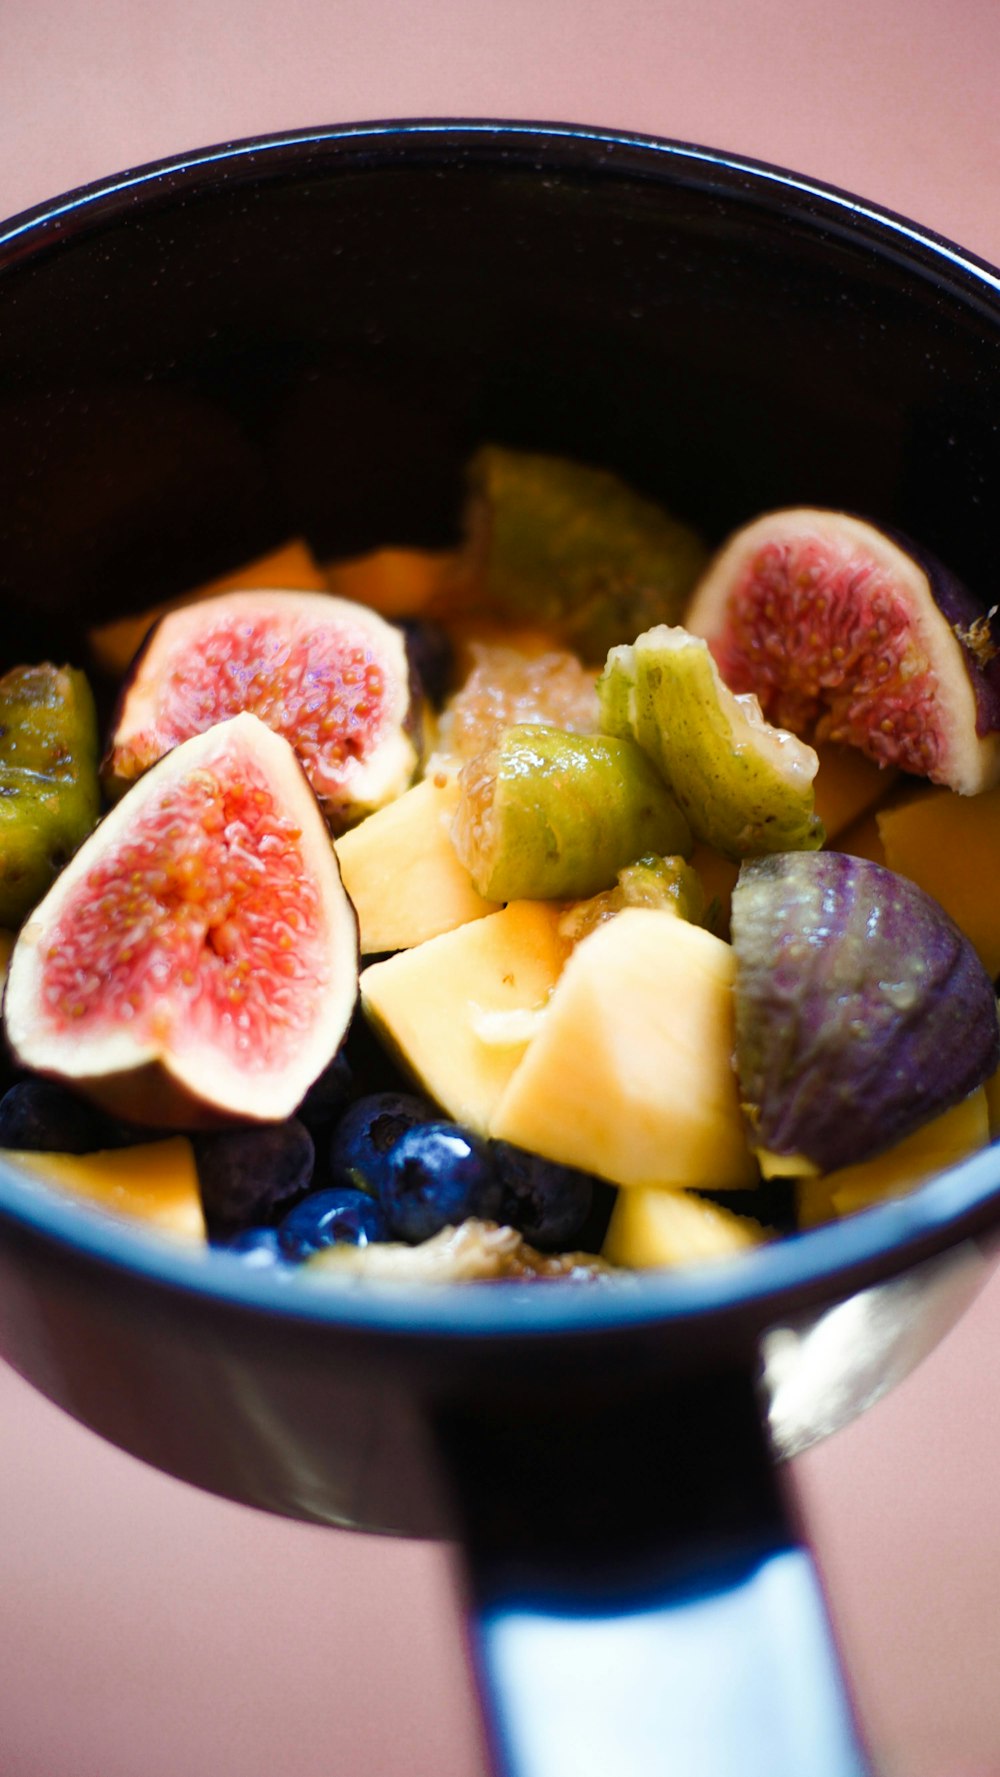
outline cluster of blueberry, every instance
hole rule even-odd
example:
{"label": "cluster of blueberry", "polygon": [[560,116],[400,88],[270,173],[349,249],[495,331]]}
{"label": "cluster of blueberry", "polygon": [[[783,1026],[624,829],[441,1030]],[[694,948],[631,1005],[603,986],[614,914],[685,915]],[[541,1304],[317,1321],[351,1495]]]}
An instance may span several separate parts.
{"label": "cluster of blueberry", "polygon": [[[511,1226],[540,1252],[559,1252],[594,1240],[591,1224],[606,1221],[610,1188],[582,1171],[552,1163],[507,1143],[484,1140],[471,1131],[444,1120],[431,1100],[401,1088],[402,1082],[370,1091],[344,1051],[308,1095],[297,1117],[278,1124],[192,1136],[207,1227],[213,1244],[242,1255],[254,1266],[297,1265],[330,1244],[397,1241],[415,1245],[470,1217]],[[0,1147],[77,1154],[131,1145],[150,1138],[150,1132],[114,1120],[59,1085],[32,1076],[16,1081],[0,1100]]]}

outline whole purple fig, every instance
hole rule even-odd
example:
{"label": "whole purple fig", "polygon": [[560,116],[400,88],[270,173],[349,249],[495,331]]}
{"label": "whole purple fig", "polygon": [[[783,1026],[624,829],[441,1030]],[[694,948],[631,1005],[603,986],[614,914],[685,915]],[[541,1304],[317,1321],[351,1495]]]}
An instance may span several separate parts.
{"label": "whole purple fig", "polygon": [[943,909],[916,885],[871,861],[833,852],[795,852],[759,858],[743,864],[732,902],[732,934],[736,955],[736,1069],[754,1146],[782,1156],[802,1156],[823,1173],[862,1160],[891,1146],[977,1088],[1000,1065],[1000,1028],[993,986],[974,949]]}

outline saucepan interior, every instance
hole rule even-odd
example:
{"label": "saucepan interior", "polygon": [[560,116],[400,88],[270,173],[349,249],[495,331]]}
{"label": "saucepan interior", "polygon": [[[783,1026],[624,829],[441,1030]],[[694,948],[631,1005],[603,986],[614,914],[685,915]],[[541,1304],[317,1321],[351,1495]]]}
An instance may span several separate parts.
{"label": "saucepan interior", "polygon": [[[993,490],[1000,481],[1000,285],[989,268],[905,222],[803,179],[702,149],[558,125],[408,123],[331,129],[231,145],[111,180],[15,220],[0,238],[0,454],[6,466],[0,530],[4,656],[83,658],[88,626],[178,591],[298,534],[324,559],[389,543],[445,545],[457,537],[464,462],[485,438],[608,465],[719,540],[742,521],[780,504],[843,506],[917,537],[992,602],[996,562]],[[593,1385],[752,1358],[762,1333],[963,1244],[987,1238],[1000,1214],[1000,1167],[990,1150],[908,1198],[718,1266],[639,1277],[629,1290],[287,1287],[217,1254],[188,1255],[102,1223],[0,1176],[0,1349],[42,1389],[114,1440],[204,1486],[303,1515],[402,1528],[436,1528],[435,1507],[402,1500],[372,1442],[401,1451],[427,1402],[492,1381],[550,1387],[589,1364]]]}

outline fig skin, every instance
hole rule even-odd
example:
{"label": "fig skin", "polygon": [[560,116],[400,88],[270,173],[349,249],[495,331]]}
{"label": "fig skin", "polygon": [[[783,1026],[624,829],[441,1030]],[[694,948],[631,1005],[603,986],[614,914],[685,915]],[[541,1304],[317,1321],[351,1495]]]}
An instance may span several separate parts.
{"label": "fig skin", "polygon": [[[109,798],[116,799],[163,754],[193,734],[244,711],[257,716],[292,744],[332,829],[341,832],[400,794],[414,778],[422,752],[423,693],[412,647],[402,628],[364,607],[326,593],[257,589],[224,593],[165,613],[148,633],[121,688],[101,773]],[[377,672],[377,690],[356,678],[362,653],[365,670]],[[347,671],[342,674],[336,652],[339,642],[348,650]]]}
{"label": "fig skin", "polygon": [[736,957],[736,1071],[754,1146],[782,1156],[800,1156],[825,1173],[876,1155],[967,1096],[994,1072],[1000,1060],[1000,1027],[992,983],[970,943],[940,907],[916,885],[869,860],[833,852],[777,854],[743,864],[732,898],[732,933]]}
{"label": "fig skin", "polygon": [[769,720],[807,739],[855,744],[878,764],[895,766],[965,794],[976,794],[1000,782],[1000,624],[945,565],[903,535],[853,514],[820,508],[791,508],[765,514],[736,532],[717,553],[695,591],[684,621],[693,634],[707,639],[725,680],[735,692],[755,691]]}
{"label": "fig skin", "polygon": [[[290,745],[251,714],[242,714],[182,744],[152,768],[91,834],[22,928],[12,953],[4,996],[6,1036],[16,1062],[38,1074],[61,1081],[104,1109],[137,1125],[196,1131],[243,1123],[279,1122],[292,1114],[344,1041],[357,998],[359,959],[357,920],[342,883],[332,841],[315,798]],[[206,824],[185,824],[184,808],[207,809]],[[255,840],[251,822],[259,819],[260,797],[267,806]]]}

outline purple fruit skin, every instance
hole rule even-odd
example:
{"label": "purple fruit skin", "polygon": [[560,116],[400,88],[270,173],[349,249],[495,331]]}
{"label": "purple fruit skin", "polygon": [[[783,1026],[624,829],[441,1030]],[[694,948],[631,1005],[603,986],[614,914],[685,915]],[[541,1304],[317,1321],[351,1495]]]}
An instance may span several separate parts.
{"label": "purple fruit skin", "polygon": [[972,946],[941,908],[916,885],[875,863],[834,852],[778,854],[744,863],[733,897],[732,932],[736,956],[736,1068],[754,1145],[782,1155],[804,1155],[824,1173],[875,1156],[967,1096],[1000,1065],[1000,1026],[992,983]]}
{"label": "purple fruit skin", "polygon": [[[988,612],[963,582],[933,554],[904,534],[882,525],[883,534],[910,556],[926,578],[930,595],[962,647],[965,667],[973,690],[976,708],[976,733],[981,738],[1000,729],[1000,621],[995,611]],[[965,638],[973,624],[985,622],[996,653],[985,661],[972,652]]]}

